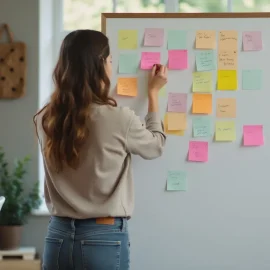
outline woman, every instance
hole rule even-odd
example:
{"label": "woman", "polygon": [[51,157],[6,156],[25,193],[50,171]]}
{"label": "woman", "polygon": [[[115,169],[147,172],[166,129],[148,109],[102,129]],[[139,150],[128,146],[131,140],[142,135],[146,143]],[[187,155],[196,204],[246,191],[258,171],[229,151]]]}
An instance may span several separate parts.
{"label": "woman", "polygon": [[159,66],[159,71],[154,67],[149,76],[148,94],[149,100],[149,112],[146,117],[146,128],[142,124],[139,118],[130,109],[117,107],[116,101],[109,96],[111,69],[111,59],[108,38],[98,31],[83,30],[73,32],[66,36],[61,47],[60,56],[54,72],[55,90],[49,102],[34,118],[37,133],[43,154],[45,174],[45,197],[48,208],[52,216],[49,225],[45,245],[43,259],[43,269],[50,270],[67,270],[71,269],[98,270],[129,270],[129,242],[127,220],[131,217],[133,209],[133,187],[131,167],[131,154],[139,155],[145,159],[154,159],[161,155],[166,140],[158,112],[158,91],[167,83],[167,69],[163,66]]}

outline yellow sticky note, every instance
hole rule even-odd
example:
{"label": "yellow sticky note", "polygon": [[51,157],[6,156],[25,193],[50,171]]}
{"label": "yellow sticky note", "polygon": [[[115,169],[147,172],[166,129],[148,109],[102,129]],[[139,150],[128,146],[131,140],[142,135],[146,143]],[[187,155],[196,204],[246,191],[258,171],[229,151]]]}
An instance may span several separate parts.
{"label": "yellow sticky note", "polygon": [[225,50],[227,51],[219,51],[218,56],[218,69],[221,70],[236,70],[238,65],[238,54],[236,50],[229,51]]}
{"label": "yellow sticky note", "polygon": [[218,141],[235,141],[236,137],[235,123],[232,121],[219,121],[221,122],[216,122],[216,127],[215,140]]}
{"label": "yellow sticky note", "polygon": [[184,136],[184,130],[175,130],[177,131],[168,130],[168,113],[166,113],[164,117],[164,130],[167,135],[171,135]]}
{"label": "yellow sticky note", "polygon": [[236,116],[236,99],[234,98],[217,98],[217,102],[216,115],[218,118],[235,118]]}
{"label": "yellow sticky note", "polygon": [[121,49],[137,49],[138,43],[138,31],[136,30],[119,30],[118,35],[118,48]]}
{"label": "yellow sticky note", "polygon": [[117,89],[117,94],[119,95],[130,96],[134,97],[137,96],[137,78],[118,78]]}
{"label": "yellow sticky note", "polygon": [[218,90],[237,90],[237,71],[235,70],[218,70],[218,82],[217,86]]}
{"label": "yellow sticky note", "polygon": [[193,72],[193,92],[212,92],[213,84],[212,77],[212,73],[210,72]]}
{"label": "yellow sticky note", "polygon": [[200,30],[196,32],[196,49],[215,49],[216,47],[216,31],[208,30]]}
{"label": "yellow sticky note", "polygon": [[238,32],[233,30],[226,30],[224,31],[220,31],[219,34],[219,51],[224,50],[237,50],[238,44]]}
{"label": "yellow sticky note", "polygon": [[169,112],[167,113],[168,121],[168,130],[172,131],[181,130],[185,130],[186,128],[186,115],[185,113]]}
{"label": "yellow sticky note", "polygon": [[192,113],[195,114],[211,114],[212,112],[212,94],[193,94],[193,98]]}

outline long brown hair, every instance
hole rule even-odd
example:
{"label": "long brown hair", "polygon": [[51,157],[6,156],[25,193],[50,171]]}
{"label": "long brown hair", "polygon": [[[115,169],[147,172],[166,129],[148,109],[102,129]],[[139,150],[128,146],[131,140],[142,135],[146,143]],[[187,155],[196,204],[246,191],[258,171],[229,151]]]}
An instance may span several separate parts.
{"label": "long brown hair", "polygon": [[61,47],[59,59],[54,70],[53,77],[55,85],[55,90],[52,95],[49,102],[39,113],[44,109],[44,114],[42,118],[42,126],[46,136],[45,144],[43,149],[46,159],[59,173],[63,168],[64,164],[74,169],[78,167],[80,160],[80,153],[89,135],[89,129],[87,123],[90,116],[90,107],[92,103],[116,106],[116,101],[109,96],[110,82],[105,69],[106,60],[110,53],[108,38],[100,32],[91,30],[77,30],[67,35],[64,40]]}

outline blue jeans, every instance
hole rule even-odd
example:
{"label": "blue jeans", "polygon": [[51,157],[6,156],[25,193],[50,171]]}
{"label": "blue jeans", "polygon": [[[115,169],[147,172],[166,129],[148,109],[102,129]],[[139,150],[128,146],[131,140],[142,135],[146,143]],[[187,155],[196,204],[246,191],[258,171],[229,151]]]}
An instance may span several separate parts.
{"label": "blue jeans", "polygon": [[130,259],[128,227],[127,226],[127,218],[115,218],[114,225],[97,224],[96,219],[76,220],[68,218],[52,217],[49,224],[47,236],[45,239],[45,244],[43,258],[43,270],[129,270]]}

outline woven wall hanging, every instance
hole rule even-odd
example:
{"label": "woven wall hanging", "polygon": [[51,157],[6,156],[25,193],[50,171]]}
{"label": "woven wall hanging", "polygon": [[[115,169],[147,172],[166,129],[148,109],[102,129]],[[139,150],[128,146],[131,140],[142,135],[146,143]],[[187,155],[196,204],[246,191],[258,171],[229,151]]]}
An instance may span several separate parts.
{"label": "woven wall hanging", "polygon": [[0,27],[0,39],[1,41],[4,32],[7,32],[8,42],[4,43],[0,43],[0,98],[5,99],[13,99],[22,97],[25,93],[26,83],[26,47],[25,43],[21,42],[14,42],[13,35],[8,25],[6,23]]}

